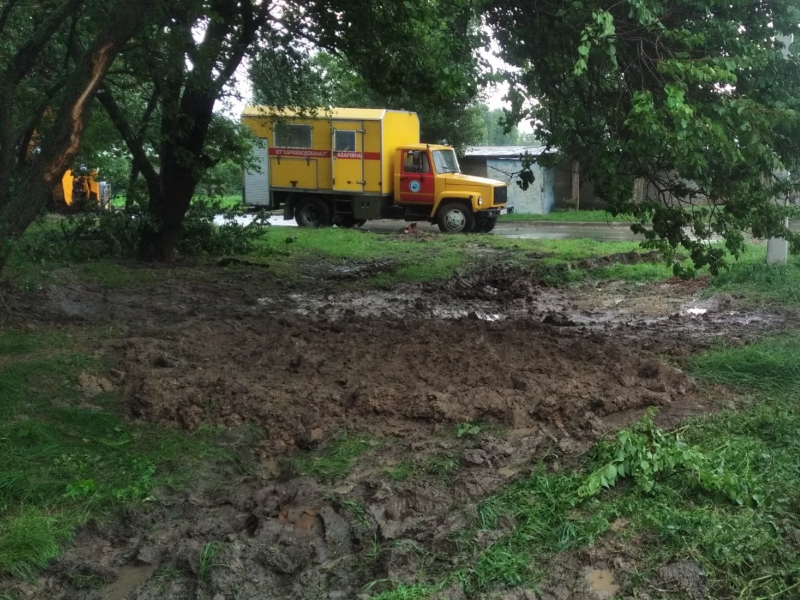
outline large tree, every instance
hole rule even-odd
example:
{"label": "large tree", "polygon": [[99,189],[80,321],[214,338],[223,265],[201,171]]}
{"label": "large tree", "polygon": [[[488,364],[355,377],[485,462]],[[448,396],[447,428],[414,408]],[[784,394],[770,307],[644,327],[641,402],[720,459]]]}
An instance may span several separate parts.
{"label": "large tree", "polygon": [[[270,17],[269,4],[250,0],[181,0],[163,5],[163,19],[170,24],[167,29],[157,25],[144,29],[122,56],[122,68],[118,78],[110,77],[98,94],[98,98],[127,145],[137,169],[147,183],[148,197],[147,207],[151,217],[144,226],[139,250],[140,258],[155,260],[171,260],[185,214],[196,187],[206,171],[222,159],[208,153],[208,142],[215,134],[214,106],[263,27]],[[157,119],[158,140],[156,146],[158,165],[153,165],[146,135],[152,118]],[[125,90],[131,86],[137,89],[133,102],[126,101]],[[238,144],[238,135],[227,139],[231,146]],[[222,156],[227,142],[216,144],[223,149]],[[222,134],[228,133],[223,124],[220,130]]]}
{"label": "large tree", "polygon": [[[797,160],[800,147],[800,59],[793,49],[787,52],[780,35],[798,33],[799,10],[794,0],[733,1],[727,0],[542,0],[532,3],[516,0],[485,0],[483,9],[488,24],[493,28],[504,60],[515,68],[507,74],[513,85],[511,96],[517,118],[531,118],[541,139],[580,161],[597,194],[607,201],[612,212],[631,213],[640,219],[639,231],[652,218],[651,244],[669,252],[681,246],[689,250],[696,266],[710,265],[712,271],[724,266],[724,249],[707,242],[711,234],[720,234],[734,255],[742,249],[742,232],[749,229],[756,237],[785,236],[797,247],[798,237],[783,226],[787,210],[774,201],[792,195],[797,188]],[[646,181],[644,198],[633,196],[634,180]]]}
{"label": "large tree", "polygon": [[[147,183],[149,217],[140,246],[140,257],[155,260],[171,260],[183,220],[195,191],[204,174],[228,153],[242,150],[242,137],[213,116],[214,104],[225,94],[231,78],[248,53],[270,58],[260,61],[263,76],[288,104],[302,93],[295,87],[302,78],[292,74],[298,53],[307,57],[312,49],[340,52],[382,94],[398,86],[397,75],[417,80],[424,95],[439,105],[464,89],[478,90],[472,75],[461,68],[450,68],[465,51],[468,63],[474,62],[465,36],[474,29],[474,13],[469,0],[391,0],[355,2],[348,0],[285,1],[275,5],[251,0],[180,0],[168,6],[169,30],[154,26],[141,32],[122,55],[121,68],[110,76],[97,96],[128,146],[136,167]],[[413,51],[409,44],[425,42],[427,35],[439,42],[432,56]],[[157,125],[157,142],[148,142],[153,120]],[[397,68],[404,55],[418,62]],[[208,150],[211,138],[220,152],[215,156]],[[157,157],[157,165],[152,161],[151,143]]]}
{"label": "large tree", "polygon": [[76,155],[93,97],[105,74],[120,50],[147,15],[154,1],[86,3],[81,0],[44,0],[35,3],[18,0],[5,0],[0,13],[0,269],[7,260],[13,243],[41,211],[57,183]]}

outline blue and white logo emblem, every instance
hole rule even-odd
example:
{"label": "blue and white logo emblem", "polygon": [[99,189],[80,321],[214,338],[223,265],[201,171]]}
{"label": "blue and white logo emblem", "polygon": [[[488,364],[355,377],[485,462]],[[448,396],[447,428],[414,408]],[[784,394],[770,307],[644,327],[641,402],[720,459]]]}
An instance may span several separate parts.
{"label": "blue and white logo emblem", "polygon": [[415,180],[410,182],[409,186],[409,190],[414,193],[416,193],[420,191],[421,187],[421,185],[419,181]]}

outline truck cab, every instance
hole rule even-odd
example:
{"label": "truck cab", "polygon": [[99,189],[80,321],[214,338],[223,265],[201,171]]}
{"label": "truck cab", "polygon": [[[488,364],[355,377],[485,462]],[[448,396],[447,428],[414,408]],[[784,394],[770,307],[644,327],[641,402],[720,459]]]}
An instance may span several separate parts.
{"label": "truck cab", "polygon": [[406,208],[407,214],[425,218],[438,224],[441,231],[449,233],[475,232],[487,232],[492,230],[507,201],[507,185],[500,181],[461,174],[454,148],[442,145],[414,144],[396,148],[394,160],[394,204]]}

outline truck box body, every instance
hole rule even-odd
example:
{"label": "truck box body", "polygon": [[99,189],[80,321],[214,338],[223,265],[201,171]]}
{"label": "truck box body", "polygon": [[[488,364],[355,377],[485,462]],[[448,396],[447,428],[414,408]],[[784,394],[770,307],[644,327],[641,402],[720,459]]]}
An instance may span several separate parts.
{"label": "truck box body", "polygon": [[265,145],[255,152],[261,172],[248,172],[245,177],[245,197],[248,204],[276,206],[275,193],[307,192],[372,196],[391,196],[393,192],[393,173],[396,147],[419,143],[419,122],[415,113],[380,109],[337,108],[305,114],[292,111],[277,111],[268,107],[250,106],[243,111],[242,120]]}

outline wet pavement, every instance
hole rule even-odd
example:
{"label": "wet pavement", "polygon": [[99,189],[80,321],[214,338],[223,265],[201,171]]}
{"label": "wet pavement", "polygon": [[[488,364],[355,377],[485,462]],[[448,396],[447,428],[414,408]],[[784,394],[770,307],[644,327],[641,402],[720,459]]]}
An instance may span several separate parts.
{"label": "wet pavement", "polygon": [[[492,233],[497,236],[515,239],[573,239],[586,238],[601,241],[642,241],[645,237],[633,233],[626,223],[593,223],[523,222],[500,222]],[[391,220],[375,220],[366,223],[360,230],[388,234],[400,233],[407,224],[403,221]],[[269,218],[269,225],[284,227],[297,227],[295,220],[284,220],[281,215],[274,215]],[[424,222],[417,222],[417,230],[421,232],[440,233],[437,226]],[[255,218],[251,215],[237,216],[234,221],[244,225],[249,224]],[[216,222],[221,225],[225,220],[220,216]]]}

